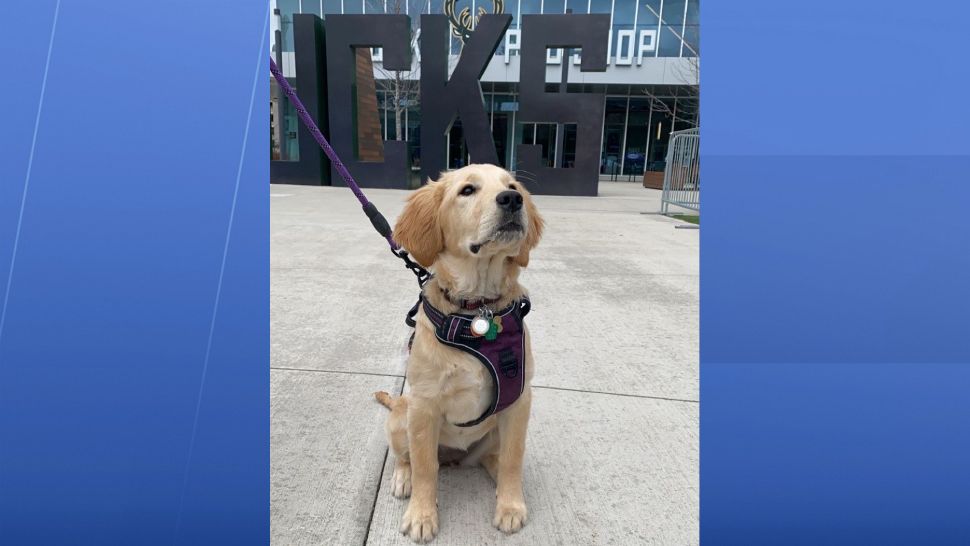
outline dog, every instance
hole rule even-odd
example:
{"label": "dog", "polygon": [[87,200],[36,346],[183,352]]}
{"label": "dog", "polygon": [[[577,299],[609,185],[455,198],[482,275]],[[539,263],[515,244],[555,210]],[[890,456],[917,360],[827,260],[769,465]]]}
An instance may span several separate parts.
{"label": "dog", "polygon": [[[482,465],[496,484],[496,506],[492,525],[506,533],[518,532],[526,522],[527,513],[522,484],[523,459],[532,398],[531,381],[535,369],[529,334],[521,319],[528,311],[526,290],[518,283],[519,271],[528,265],[530,253],[542,237],[544,223],[527,189],[507,171],[493,165],[471,165],[444,174],[412,193],[393,230],[394,240],[434,274],[423,288],[407,370],[410,393],[395,398],[382,391],[374,394],[391,411],[384,427],[395,459],[391,487],[395,498],[410,498],[399,530],[417,543],[428,542],[438,534],[437,479],[441,452],[459,450],[461,465]],[[488,358],[484,358],[493,347],[505,347]],[[458,348],[462,338],[473,347]]]}

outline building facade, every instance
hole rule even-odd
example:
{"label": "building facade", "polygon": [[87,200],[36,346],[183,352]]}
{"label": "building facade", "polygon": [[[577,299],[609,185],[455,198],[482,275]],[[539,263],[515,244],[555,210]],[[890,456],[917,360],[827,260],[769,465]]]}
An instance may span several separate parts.
{"label": "building facade", "polygon": [[[383,140],[406,140],[412,171],[418,172],[421,159],[421,107],[418,86],[420,75],[420,14],[446,14],[452,29],[450,67],[454,65],[479,16],[490,13],[511,14],[512,22],[480,80],[498,159],[506,169],[515,170],[518,144],[536,144],[542,147],[542,161],[549,167],[569,167],[575,150],[576,125],[548,123],[523,123],[517,120],[521,16],[529,14],[600,13],[612,16],[606,72],[579,72],[582,51],[548,50],[546,62],[548,91],[559,89],[565,71],[567,92],[604,93],[605,105],[600,152],[600,175],[605,178],[638,179],[647,171],[662,172],[669,132],[698,126],[699,109],[699,0],[273,0],[272,33],[273,53],[290,83],[297,82],[293,15],[306,12],[325,19],[329,14],[407,14],[412,24],[412,70],[393,72],[382,69],[382,50],[371,50],[379,125]],[[271,155],[274,162],[300,162],[300,131],[296,114],[271,79]],[[469,162],[459,118],[448,133],[447,168],[457,168]],[[325,174],[317,183],[327,183]]]}

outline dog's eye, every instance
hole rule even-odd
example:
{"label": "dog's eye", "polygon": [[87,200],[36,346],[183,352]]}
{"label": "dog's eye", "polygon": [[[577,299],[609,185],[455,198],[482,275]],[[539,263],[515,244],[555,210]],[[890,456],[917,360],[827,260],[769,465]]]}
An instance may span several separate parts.
{"label": "dog's eye", "polygon": [[463,187],[460,192],[460,195],[464,196],[468,196],[473,194],[476,190],[476,189],[473,185],[469,184]]}

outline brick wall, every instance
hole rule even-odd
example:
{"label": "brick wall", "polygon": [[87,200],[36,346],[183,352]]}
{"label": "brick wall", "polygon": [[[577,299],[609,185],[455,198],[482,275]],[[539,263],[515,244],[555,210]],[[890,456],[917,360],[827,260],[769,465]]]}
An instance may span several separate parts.
{"label": "brick wall", "polygon": [[356,111],[357,143],[358,159],[362,161],[382,162],[384,160],[382,131],[379,117],[373,68],[370,48],[356,48]]}

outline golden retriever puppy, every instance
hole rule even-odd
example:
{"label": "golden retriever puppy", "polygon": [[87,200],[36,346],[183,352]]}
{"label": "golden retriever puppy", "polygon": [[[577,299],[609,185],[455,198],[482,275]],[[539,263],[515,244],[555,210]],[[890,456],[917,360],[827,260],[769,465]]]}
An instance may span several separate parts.
{"label": "golden retriever puppy", "polygon": [[386,424],[389,444],[395,458],[391,492],[397,498],[411,497],[399,530],[416,542],[428,542],[438,533],[437,482],[440,449],[462,450],[461,465],[482,465],[497,484],[497,500],[493,524],[504,533],[518,532],[528,517],[522,487],[522,467],[531,403],[531,380],[534,370],[529,335],[521,321],[529,307],[526,292],[518,281],[519,271],[529,263],[529,254],[541,237],[544,224],[527,190],[508,172],[493,165],[471,165],[448,173],[412,193],[395,227],[393,238],[434,274],[423,289],[407,371],[410,392],[405,396],[395,398],[379,392],[376,398],[392,410]]}

